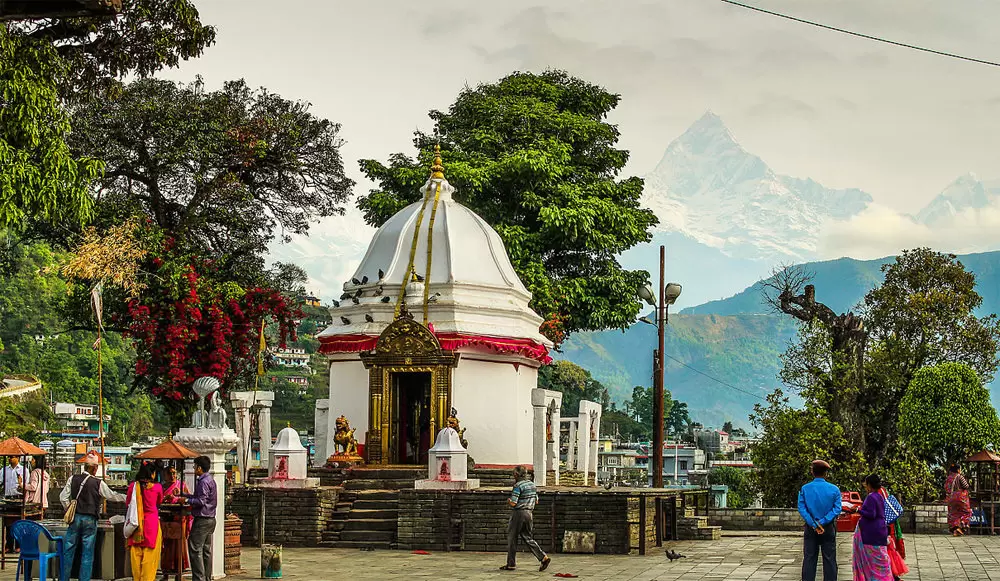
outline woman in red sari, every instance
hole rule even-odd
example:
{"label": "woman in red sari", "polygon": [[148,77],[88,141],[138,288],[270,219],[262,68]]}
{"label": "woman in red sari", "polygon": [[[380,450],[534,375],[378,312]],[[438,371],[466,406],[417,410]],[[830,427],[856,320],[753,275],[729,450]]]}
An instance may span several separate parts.
{"label": "woman in red sari", "polygon": [[949,474],[945,482],[945,493],[948,506],[948,524],[950,532],[955,536],[962,536],[968,531],[972,514],[969,492],[970,486],[957,465],[952,465],[949,470]]}
{"label": "woman in red sari", "polygon": [[139,512],[139,528],[128,540],[131,559],[132,576],[135,581],[155,581],[159,565],[162,542],[162,535],[160,530],[159,507],[163,500],[163,490],[160,484],[156,482],[156,465],[147,462],[140,467],[135,481],[130,484],[126,497],[129,506],[136,502]]}
{"label": "woman in red sari", "polygon": [[[182,544],[182,523],[177,514],[172,514],[169,520],[165,517],[161,524],[164,536],[164,541],[161,556],[161,568],[163,575],[162,579],[166,581],[169,575],[177,575],[177,568],[178,552],[182,555],[183,561],[182,565],[185,569],[189,567],[187,550]],[[190,492],[182,480],[178,479],[178,473],[176,467],[170,466],[163,472],[163,479],[165,503],[170,504],[179,504],[179,498]],[[188,516],[187,521],[187,530],[190,531],[192,518]]]}
{"label": "woman in red sari", "polygon": [[[903,546],[903,538],[900,524],[898,520],[892,524],[887,523],[888,537],[887,551],[889,558],[891,572],[894,580],[898,581],[904,575],[909,573],[909,569],[905,562],[905,558]],[[881,487],[878,492],[888,503],[889,494],[885,488]]]}

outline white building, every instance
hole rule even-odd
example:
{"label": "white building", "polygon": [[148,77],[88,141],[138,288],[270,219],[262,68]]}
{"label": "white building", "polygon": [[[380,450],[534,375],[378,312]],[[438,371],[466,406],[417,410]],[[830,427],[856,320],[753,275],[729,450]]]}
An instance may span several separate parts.
{"label": "white building", "polygon": [[542,320],[528,306],[531,296],[514,271],[499,235],[479,216],[453,199],[454,188],[445,180],[438,157],[431,176],[421,190],[423,199],[401,210],[378,229],[351,281],[346,282],[340,308],[331,309],[333,323],[319,335],[320,351],[328,356],[331,365],[329,401],[317,404],[317,422],[326,425],[325,442],[316,442],[321,453],[332,453],[336,418],[343,415],[350,421],[368,464],[424,464],[438,430],[442,429],[452,408],[456,409],[469,445],[469,455],[481,464],[532,464],[533,413],[530,391],[537,386],[537,368],[548,360],[549,341],[538,332]]}
{"label": "white building", "polygon": [[292,348],[288,349],[277,350],[274,354],[275,362],[279,365],[287,367],[308,367],[310,360],[310,355],[303,349]]}
{"label": "white building", "polygon": [[[669,442],[664,444],[663,451],[663,480],[665,485],[682,485],[691,484],[692,475],[706,469],[706,456],[704,450],[697,448],[691,444]],[[637,457],[637,464],[651,469],[650,457],[648,453],[648,448],[643,447]],[[650,483],[652,480],[652,473],[650,473]]]}

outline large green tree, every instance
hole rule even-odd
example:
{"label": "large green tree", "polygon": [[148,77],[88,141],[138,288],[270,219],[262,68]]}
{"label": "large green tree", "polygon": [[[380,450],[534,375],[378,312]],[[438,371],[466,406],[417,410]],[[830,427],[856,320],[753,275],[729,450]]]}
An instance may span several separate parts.
{"label": "large green tree", "polygon": [[923,460],[937,466],[944,466],[964,459],[973,453],[1000,444],[1000,420],[990,401],[990,394],[973,368],[962,363],[943,363],[918,370],[910,384],[899,406],[899,431],[902,441]]}
{"label": "large green tree", "polygon": [[391,156],[387,164],[369,159],[360,161],[363,172],[378,186],[357,202],[369,224],[380,225],[404,206],[421,198],[434,146],[440,140],[447,177],[458,189],[456,197],[490,223],[502,237],[515,270],[533,295],[531,307],[548,321],[547,332],[557,342],[573,331],[624,328],[633,323],[641,308],[635,292],[649,280],[648,272],[624,270],[614,257],[637,244],[651,240],[649,230],[658,222],[654,213],[639,206],[643,183],[639,177],[618,178],[628,159],[628,152],[615,147],[619,136],[617,127],[607,122],[607,115],[618,105],[620,96],[561,71],[547,71],[540,74],[514,73],[497,82],[463,90],[447,111],[430,111],[434,133],[416,132],[414,142],[420,153],[415,160],[401,153]]}
{"label": "large green tree", "polygon": [[848,490],[857,490],[864,473],[864,459],[853,443],[846,438],[843,427],[829,419],[824,409],[810,402],[800,409],[791,406],[781,390],[777,390],[768,396],[766,404],[757,404],[750,418],[752,424],[762,432],[761,440],[752,448],[751,455],[755,468],[756,485],[762,496],[765,507],[792,507],[796,505],[798,489],[810,479],[811,462],[818,458],[828,460],[832,466],[831,481]]}
{"label": "large green tree", "polygon": [[964,363],[972,369],[983,383],[991,382],[998,366],[997,351],[1000,340],[1000,324],[995,313],[979,317],[976,312],[983,300],[976,289],[975,275],[967,270],[955,255],[936,252],[926,247],[904,251],[894,262],[883,266],[884,282],[866,295],[862,311],[872,345],[869,349],[865,370],[866,388],[859,396],[859,414],[866,419],[865,433],[870,460],[878,466],[896,441],[901,400],[916,375],[922,368],[948,362]]}
{"label": "large green tree", "polygon": [[58,97],[58,82],[66,74],[66,65],[58,58],[54,46],[11,33],[5,25],[0,25],[0,229],[24,231],[32,220],[47,223],[69,222],[79,225],[90,217],[92,202],[87,188],[100,171],[101,164],[89,156],[72,153],[66,143],[70,128],[69,120]]}
{"label": "large green tree", "polygon": [[584,400],[596,402],[607,408],[610,401],[609,391],[603,384],[593,378],[589,371],[571,362],[564,360],[558,360],[539,369],[538,386],[543,389],[557,391],[563,394],[560,413],[566,417],[578,415],[579,401]]}
{"label": "large green tree", "polygon": [[242,81],[226,82],[221,90],[206,91],[200,79],[188,85],[148,78],[128,84],[120,95],[75,110],[72,144],[76,150],[104,160],[108,168],[99,182],[98,226],[111,226],[137,215],[145,216],[181,245],[216,261],[222,271],[248,275],[262,270],[267,245],[277,235],[304,234],[315,219],[340,213],[354,183],[345,176],[340,151],[339,125],[311,114],[308,103],[291,101],[262,89],[254,91]]}
{"label": "large green tree", "polygon": [[747,471],[729,466],[713,467],[708,473],[708,484],[713,485],[724,485],[728,487],[727,502],[727,508],[740,509],[749,507],[754,502],[755,494],[751,475]]}

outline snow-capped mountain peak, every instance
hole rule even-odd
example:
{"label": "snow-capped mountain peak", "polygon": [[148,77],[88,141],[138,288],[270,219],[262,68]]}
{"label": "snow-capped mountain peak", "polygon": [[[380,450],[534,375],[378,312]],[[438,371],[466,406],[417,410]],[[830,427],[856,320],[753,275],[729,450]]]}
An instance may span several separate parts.
{"label": "snow-capped mountain peak", "polygon": [[669,145],[658,165],[646,178],[644,201],[659,216],[661,230],[679,232],[733,256],[770,260],[808,260],[814,258],[820,226],[827,219],[847,219],[865,209],[872,201],[871,196],[859,189],[831,190],[811,180],[777,175],[757,156],[745,150],[718,116],[709,111]]}
{"label": "snow-capped mountain peak", "polygon": [[984,182],[974,173],[970,172],[961,176],[950,184],[933,200],[917,214],[916,220],[920,223],[930,226],[948,224],[956,215],[969,210],[979,210],[996,203],[1000,196],[1000,180]]}

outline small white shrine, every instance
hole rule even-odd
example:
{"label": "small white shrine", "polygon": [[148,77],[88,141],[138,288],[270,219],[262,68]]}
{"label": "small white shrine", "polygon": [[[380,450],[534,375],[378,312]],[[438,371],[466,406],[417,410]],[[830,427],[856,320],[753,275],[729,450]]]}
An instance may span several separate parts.
{"label": "small white shrine", "polygon": [[330,360],[330,398],[318,404],[316,419],[326,425],[315,430],[326,437],[316,448],[331,455],[338,433],[333,419],[343,416],[355,430],[359,453],[369,465],[425,465],[434,442],[452,410],[456,408],[467,431],[468,453],[477,463],[508,466],[532,464],[534,415],[530,391],[537,387],[537,368],[550,361],[548,350],[552,343],[538,332],[542,320],[529,306],[531,295],[515,273],[500,237],[487,222],[454,199],[455,190],[445,179],[440,157],[436,157],[430,178],[421,189],[421,199],[398,212],[378,229],[353,277],[344,286],[338,305],[331,309],[333,323],[319,335],[320,349]]}
{"label": "small white shrine", "polygon": [[428,450],[428,476],[426,480],[416,480],[413,486],[417,489],[436,489],[459,490],[475,489],[479,487],[479,479],[468,479],[467,465],[468,457],[467,450],[462,446],[459,434],[456,430],[450,427],[446,427],[439,432],[434,446]]}
{"label": "small white shrine", "polygon": [[319,486],[319,478],[307,478],[308,464],[308,452],[301,442],[298,432],[293,427],[289,426],[280,431],[274,444],[269,451],[269,470],[268,477],[260,482],[261,486],[273,488],[313,488]]}

